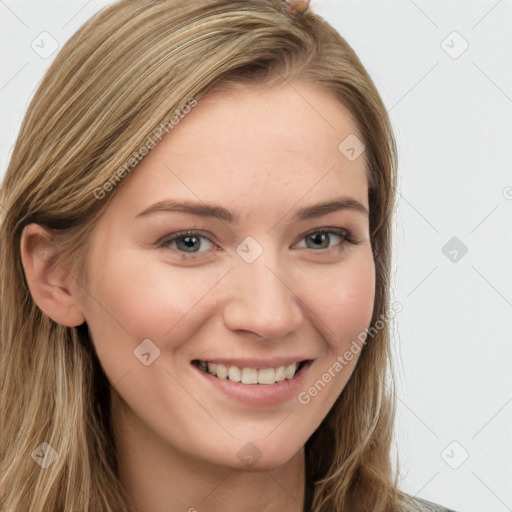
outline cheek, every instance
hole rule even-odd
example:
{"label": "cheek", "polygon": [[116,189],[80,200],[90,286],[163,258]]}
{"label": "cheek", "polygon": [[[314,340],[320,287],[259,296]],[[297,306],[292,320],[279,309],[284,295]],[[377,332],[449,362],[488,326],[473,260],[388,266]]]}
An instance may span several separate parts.
{"label": "cheek", "polygon": [[[196,331],[202,327],[207,314],[203,299],[225,273],[225,269],[202,272],[198,269],[174,269],[162,262],[150,262],[138,253],[126,251],[122,256],[112,251],[112,257],[102,259],[102,265],[95,268],[86,308],[86,322],[101,365],[110,383],[118,388],[124,399],[132,403],[139,403],[136,407],[142,412],[146,406],[148,418],[154,412],[147,402],[147,396],[153,396],[156,389],[168,391],[170,378],[161,368],[185,347],[188,351],[189,340],[194,339]],[[150,366],[144,366],[142,359],[137,358],[144,352],[149,346],[151,357],[156,356]],[[160,352],[150,344],[140,345],[146,339],[151,340]],[[185,407],[188,394],[179,405]]]}
{"label": "cheek", "polygon": [[373,312],[375,295],[375,268],[372,254],[368,251],[357,258],[331,266],[320,273],[316,273],[313,279],[303,279],[304,285],[302,289],[304,301],[313,312],[318,320],[317,325],[318,330],[323,333],[331,351],[337,351],[344,350],[347,345],[369,326]]}
{"label": "cheek", "polygon": [[357,338],[358,335],[367,328],[370,323],[374,307],[375,291],[375,268],[371,259],[371,263],[361,264],[359,271],[345,277],[344,284],[341,288],[337,310],[332,311],[333,319],[339,318],[335,325],[336,331],[342,334],[341,340],[345,343]]}
{"label": "cheek", "polygon": [[224,275],[225,269],[174,268],[161,261],[151,261],[137,252],[126,251],[122,256],[112,257],[104,261],[101,266],[96,268],[86,309],[87,324],[91,326],[94,333],[94,339],[101,343],[108,339],[108,346],[132,350],[147,337],[159,344],[164,341],[172,347],[173,339],[182,340],[184,332],[189,338],[200,325],[198,320],[204,313],[202,301]]}
{"label": "cheek", "polygon": [[298,402],[310,415],[309,429],[315,430],[332,407],[347,383],[356,365],[361,351],[366,330],[370,323],[373,311],[375,294],[375,269],[372,254],[345,265],[340,265],[336,272],[331,271],[331,285],[321,294],[318,290],[310,299],[310,304],[317,304],[315,312],[318,319],[318,330],[322,330],[326,344],[324,355],[312,366],[310,375],[297,397]]}

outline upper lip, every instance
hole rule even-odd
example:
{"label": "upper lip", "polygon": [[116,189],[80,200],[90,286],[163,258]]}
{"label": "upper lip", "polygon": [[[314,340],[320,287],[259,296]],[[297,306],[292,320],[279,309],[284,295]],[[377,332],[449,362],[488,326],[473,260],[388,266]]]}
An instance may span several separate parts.
{"label": "upper lip", "polygon": [[287,356],[285,357],[278,357],[269,359],[255,358],[236,359],[234,358],[218,358],[214,357],[212,358],[196,359],[193,361],[203,361],[208,363],[221,364],[227,367],[234,366],[241,368],[253,368],[257,369],[270,368],[276,368],[282,366],[286,366],[295,363],[299,363],[311,360],[311,358],[303,357],[293,357]]}

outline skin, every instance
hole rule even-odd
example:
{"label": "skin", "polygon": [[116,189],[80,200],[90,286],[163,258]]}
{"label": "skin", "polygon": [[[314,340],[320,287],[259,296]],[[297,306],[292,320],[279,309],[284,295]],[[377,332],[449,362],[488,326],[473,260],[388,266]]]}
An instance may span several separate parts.
{"label": "skin", "polygon": [[[354,210],[339,210],[314,219],[293,221],[296,210],[345,195],[369,208],[365,157],[350,162],[337,147],[350,134],[360,135],[348,111],[320,85],[298,82],[263,91],[250,85],[235,91],[214,93],[203,99],[146,157],[121,184],[93,230],[87,254],[87,288],[85,292],[73,273],[47,263],[52,259],[37,257],[48,248],[43,229],[34,224],[25,228],[21,241],[22,260],[30,290],[39,307],[59,324],[74,326],[86,321],[99,358],[112,387],[112,411],[122,481],[132,498],[133,512],[214,511],[301,511],[304,503],[304,445],[332,407],[355,367],[357,355],[307,404],[301,404],[295,395],[285,403],[270,407],[256,407],[236,402],[216,389],[193,368],[190,360],[214,357],[278,357],[297,354],[313,360],[302,392],[319,380],[370,323],[374,303],[375,271],[367,214]],[[238,224],[181,212],[161,212],[136,218],[139,213],[158,201],[170,198],[218,204],[239,213]],[[175,242],[166,247],[157,247],[157,242],[166,235],[189,229],[203,230],[192,254]],[[323,227],[347,229],[359,244],[353,245],[333,233],[326,242],[311,241],[307,235]],[[249,235],[263,247],[263,253],[251,264],[243,260],[235,249]],[[147,367],[133,353],[143,339],[151,339],[161,354]],[[249,467],[236,454],[250,441],[261,452],[257,463]]]}

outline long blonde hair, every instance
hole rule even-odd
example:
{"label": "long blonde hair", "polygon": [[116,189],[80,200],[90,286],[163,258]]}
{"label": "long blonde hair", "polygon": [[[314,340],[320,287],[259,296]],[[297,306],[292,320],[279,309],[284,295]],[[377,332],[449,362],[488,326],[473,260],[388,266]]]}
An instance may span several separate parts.
{"label": "long blonde hair", "polygon": [[[325,20],[311,11],[303,15],[275,0],[122,0],[98,12],[65,45],[46,74],[26,113],[2,186],[1,259],[1,322],[2,484],[1,503],[3,511],[126,512],[129,506],[120,482],[109,414],[110,387],[92,346],[86,324],[71,328],[55,323],[36,306],[28,288],[20,258],[20,237],[24,226],[35,221],[49,229],[60,252],[60,263],[80,272],[90,230],[115,193],[114,189],[98,200],[96,193],[144,143],[150,133],[194,97],[197,101],[213,90],[249,83],[268,87],[294,79],[322,84],[350,110],[366,145],[369,181],[370,231],[376,269],[375,307],[370,327],[375,334],[365,343],[352,376],[331,411],[306,444],[306,471],[308,481],[314,483],[314,511],[388,512],[401,510],[406,498],[398,489],[390,458],[395,410],[389,325],[375,327],[376,322],[388,316],[390,305],[391,231],[395,197],[396,147],[386,110],[372,80],[351,47]],[[30,455],[44,441],[59,453],[55,462],[43,470]]]}

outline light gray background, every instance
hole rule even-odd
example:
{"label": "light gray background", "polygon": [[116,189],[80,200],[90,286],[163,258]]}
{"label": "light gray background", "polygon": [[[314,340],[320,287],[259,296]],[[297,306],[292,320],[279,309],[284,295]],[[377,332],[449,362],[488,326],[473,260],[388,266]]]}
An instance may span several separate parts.
{"label": "light gray background", "polygon": [[[399,145],[400,161],[399,207],[396,226],[393,294],[403,308],[396,321],[395,339],[398,367],[398,399],[397,442],[404,490],[462,512],[512,511],[512,338],[510,324],[512,308],[512,0],[452,1],[415,0],[377,1],[313,0],[313,8],[331,22],[353,47],[374,80],[390,113]],[[51,42],[42,32],[47,31],[61,46],[95,11],[111,2],[104,0],[0,0],[0,35],[2,51],[0,66],[0,166],[3,175],[25,109],[55,53],[44,60],[32,49],[31,44],[48,49]],[[453,245],[443,248],[452,237],[458,238]],[[463,243],[468,252],[462,255]]]}

